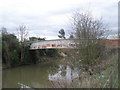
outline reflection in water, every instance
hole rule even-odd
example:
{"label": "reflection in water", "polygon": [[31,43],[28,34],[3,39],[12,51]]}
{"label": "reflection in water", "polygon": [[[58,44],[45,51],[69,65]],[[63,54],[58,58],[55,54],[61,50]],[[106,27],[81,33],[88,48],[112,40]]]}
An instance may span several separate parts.
{"label": "reflection in water", "polygon": [[17,84],[20,85],[20,88],[32,88],[28,86],[18,82]]}
{"label": "reflection in water", "polygon": [[20,90],[25,90],[26,88],[30,90],[36,90],[28,86],[18,82],[18,85],[20,85]]}
{"label": "reflection in water", "polygon": [[53,75],[49,74],[48,78],[50,79],[48,80],[55,81],[65,81],[69,86],[70,84],[73,80],[74,79],[78,77],[79,77],[79,71],[76,69],[78,68],[72,69],[68,66],[66,67],[62,65],[59,65],[59,71]]}
{"label": "reflection in water", "polygon": [[47,86],[49,82],[47,81],[54,81],[54,82],[58,80],[64,81],[68,84],[70,84],[74,78],[78,77],[78,73],[80,73],[76,71],[78,71],[76,67],[76,69],[72,69],[68,66],[58,65],[53,62],[48,62],[50,63],[46,62],[48,63],[44,63],[33,65],[25,66],[14,68],[9,69],[5,70],[3,70],[3,86],[1,87],[6,88],[21,88],[21,86],[26,86],[32,88],[43,88],[47,87],[46,84]]}

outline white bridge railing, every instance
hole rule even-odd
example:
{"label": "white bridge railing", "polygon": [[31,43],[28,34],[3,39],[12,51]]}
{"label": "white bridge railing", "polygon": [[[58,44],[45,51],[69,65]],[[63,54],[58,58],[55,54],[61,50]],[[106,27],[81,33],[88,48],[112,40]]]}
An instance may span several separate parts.
{"label": "white bridge railing", "polygon": [[73,39],[58,39],[56,40],[49,40],[37,42],[35,42],[30,45],[30,49],[32,50],[37,49],[52,49],[57,48],[61,49],[66,48],[75,48],[75,43]]}

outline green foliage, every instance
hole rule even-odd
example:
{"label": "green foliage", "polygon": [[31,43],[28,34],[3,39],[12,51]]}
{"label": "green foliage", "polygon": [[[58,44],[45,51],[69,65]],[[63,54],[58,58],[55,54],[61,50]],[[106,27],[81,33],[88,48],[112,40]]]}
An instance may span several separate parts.
{"label": "green foliage", "polygon": [[24,51],[22,52],[24,52],[23,63],[23,64],[27,64],[32,63],[31,57],[29,49],[29,46],[22,46],[24,47]]}
{"label": "green foliage", "polygon": [[[25,39],[25,38],[20,39],[24,41],[19,41],[15,35],[13,34],[8,33],[6,28],[3,28],[2,33],[2,41],[1,39],[2,43],[1,46],[3,46],[2,49],[3,53],[2,54],[2,62],[5,66],[6,64],[6,67],[14,67],[18,65],[28,64],[32,64],[32,63],[36,64],[42,55],[43,56],[51,56],[49,57],[56,56],[58,52],[58,50],[56,49],[40,50],[29,50],[29,47],[30,49],[28,42],[30,41],[26,42]],[[31,37],[30,39],[31,41],[40,40],[45,40],[45,38],[41,38]]]}
{"label": "green foliage", "polygon": [[45,40],[45,38],[41,38],[33,37],[29,37],[29,40],[32,41],[38,41]]}
{"label": "green foliage", "polygon": [[108,36],[105,36],[105,33],[108,31],[105,26],[102,20],[103,19],[95,19],[95,18],[91,16],[92,15],[88,13],[84,13],[76,12],[73,17],[73,31],[74,35],[77,40],[75,41],[76,43],[79,54],[78,53],[79,60],[77,61],[80,61],[88,67],[94,64],[99,60],[100,60],[101,57],[105,51],[104,45],[101,45],[100,40],[103,39],[104,39]]}
{"label": "green foliage", "polygon": [[102,46],[101,46],[98,44],[91,44],[93,45],[89,45],[85,47],[81,47],[80,50],[80,54],[79,52],[80,58],[81,59],[83,64],[90,65],[91,65],[95,64],[99,57],[100,58],[102,55]]}
{"label": "green foliage", "polygon": [[11,56],[10,55],[11,59],[11,66],[13,67],[19,64],[19,55],[17,51],[18,50],[13,49],[15,50],[13,50],[10,52]]}
{"label": "green foliage", "polygon": [[[31,55],[29,50],[29,46],[24,43],[19,42],[15,35],[14,34],[10,34],[6,32],[7,33],[2,33],[2,43],[3,47],[2,48],[3,52],[2,56],[3,54],[2,58],[4,58],[2,60],[4,64],[6,64],[7,67],[13,67],[18,65],[32,63],[31,56],[33,55]],[[21,64],[21,59],[22,59],[23,62]],[[22,57],[21,57],[21,53],[22,53]]]}
{"label": "green foliage", "polygon": [[18,49],[19,44],[18,40],[14,34],[8,34],[7,32],[3,33],[2,31],[2,50],[3,52],[2,53],[3,63],[8,64],[6,65],[10,67],[11,66],[15,66],[16,63],[17,65],[19,61],[17,60],[19,60],[18,57],[19,56],[18,52],[19,48]]}
{"label": "green foliage", "polygon": [[53,57],[58,56],[58,54],[59,50],[57,49],[41,49],[43,50],[38,50],[39,54],[39,56],[48,56]]}
{"label": "green foliage", "polygon": [[46,51],[46,55],[49,56],[53,57],[52,56],[54,57],[58,55],[59,50],[57,49],[47,49]]}
{"label": "green foliage", "polygon": [[72,34],[68,37],[71,39],[75,38],[74,37]]}

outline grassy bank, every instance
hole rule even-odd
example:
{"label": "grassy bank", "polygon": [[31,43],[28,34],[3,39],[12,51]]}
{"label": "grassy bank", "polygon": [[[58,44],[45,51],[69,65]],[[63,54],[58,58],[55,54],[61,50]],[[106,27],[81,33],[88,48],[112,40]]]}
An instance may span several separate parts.
{"label": "grassy bank", "polygon": [[[82,71],[80,73],[78,78],[73,79],[72,83],[69,85],[66,84],[68,83],[62,83],[66,81],[61,82],[57,81],[59,82],[50,82],[50,86],[48,87],[57,88],[118,88],[118,54],[119,53],[115,52],[113,53],[108,54],[108,57],[101,61],[101,63],[97,64],[92,67],[91,66],[91,69],[89,68],[89,70],[84,70],[84,68],[81,68]],[[71,64],[70,64],[69,60],[71,58],[67,57],[65,58],[63,58],[59,63],[63,65],[71,65],[72,68],[74,66]],[[90,71],[92,69],[91,73]]]}
{"label": "grassy bank", "polygon": [[79,79],[78,83],[79,81],[81,82],[79,86],[77,87],[84,88],[117,88],[118,86],[118,62],[117,64],[118,60],[118,55],[116,54],[111,56],[107,59],[109,60],[104,61],[99,65],[101,66],[95,66],[94,69],[95,67],[93,75],[91,75],[87,72],[80,73],[82,74],[80,76],[82,80],[80,81]]}

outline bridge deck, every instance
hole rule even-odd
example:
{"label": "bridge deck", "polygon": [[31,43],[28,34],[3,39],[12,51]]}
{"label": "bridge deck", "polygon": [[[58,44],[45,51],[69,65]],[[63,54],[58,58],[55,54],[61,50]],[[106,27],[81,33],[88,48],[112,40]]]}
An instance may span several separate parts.
{"label": "bridge deck", "polygon": [[37,42],[32,43],[30,47],[31,50],[38,49],[52,49],[56,48],[60,49],[67,48],[74,48],[75,46],[74,40],[72,39],[58,39],[56,40],[49,40]]}
{"label": "bridge deck", "polygon": [[[30,47],[31,50],[38,49],[52,49],[56,48],[60,49],[67,48],[75,48],[76,47],[75,40],[76,39],[58,39],[56,40],[48,40],[36,42],[33,42]],[[112,48],[120,48],[119,44],[117,43],[120,42],[120,39],[112,39],[114,40],[110,39],[104,39],[99,41],[102,43],[105,43],[107,47]],[[84,39],[83,41],[85,41]]]}

